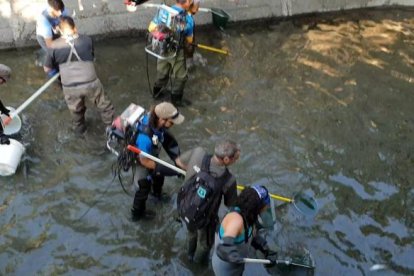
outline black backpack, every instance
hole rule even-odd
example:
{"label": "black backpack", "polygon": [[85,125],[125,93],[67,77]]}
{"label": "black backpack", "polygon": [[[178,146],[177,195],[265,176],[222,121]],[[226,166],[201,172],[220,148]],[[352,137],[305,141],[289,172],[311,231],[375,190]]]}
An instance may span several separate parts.
{"label": "black backpack", "polygon": [[217,204],[221,199],[222,191],[222,187],[225,182],[231,175],[227,169],[221,177],[216,178],[209,174],[210,161],[212,156],[206,154],[203,158],[201,167],[199,172],[186,181],[178,193],[177,200],[177,207],[179,215],[184,221],[191,232],[202,228],[208,225],[214,216],[213,212],[215,211]]}

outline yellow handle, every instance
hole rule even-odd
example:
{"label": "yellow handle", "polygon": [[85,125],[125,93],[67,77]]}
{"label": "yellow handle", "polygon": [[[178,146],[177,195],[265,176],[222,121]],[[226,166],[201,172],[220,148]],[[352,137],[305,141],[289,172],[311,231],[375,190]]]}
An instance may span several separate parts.
{"label": "yellow handle", "polygon": [[200,44],[194,44],[194,46],[207,50],[223,54],[227,55],[228,53],[228,51],[212,47]]}
{"label": "yellow handle", "polygon": [[[286,202],[289,202],[290,203],[294,201],[292,199],[277,195],[271,194],[269,192],[269,194],[271,198]],[[245,187],[241,185],[237,185],[237,189],[241,190],[245,189]]]}

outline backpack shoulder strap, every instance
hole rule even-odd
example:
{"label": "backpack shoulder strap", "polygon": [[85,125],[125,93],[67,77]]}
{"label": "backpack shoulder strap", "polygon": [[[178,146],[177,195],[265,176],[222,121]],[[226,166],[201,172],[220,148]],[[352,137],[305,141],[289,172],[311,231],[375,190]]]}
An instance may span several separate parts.
{"label": "backpack shoulder strap", "polygon": [[71,62],[72,56],[72,54],[75,54],[76,58],[77,56],[78,61],[82,61],[82,60],[78,54],[74,46],[74,41],[67,40],[66,39],[67,45],[68,43],[71,48],[71,49],[70,53],[66,62]]}
{"label": "backpack shoulder strap", "polygon": [[242,215],[240,208],[236,206],[234,207],[233,207],[229,210],[232,211],[237,212],[242,218],[243,219],[244,233],[244,239],[245,243],[247,243],[249,238],[249,228],[247,224],[247,221],[244,215],[243,213]]}
{"label": "backpack shoulder strap", "polygon": [[154,132],[149,125],[150,124],[144,124],[142,120],[144,119],[142,118],[138,123],[138,124],[137,128],[138,132],[143,133],[150,137],[151,138],[154,134]]}
{"label": "backpack shoulder strap", "polygon": [[203,157],[202,164],[201,163],[201,168],[200,168],[201,170],[207,172],[208,174],[209,170],[210,164],[212,156],[213,155],[207,154],[206,153]]}

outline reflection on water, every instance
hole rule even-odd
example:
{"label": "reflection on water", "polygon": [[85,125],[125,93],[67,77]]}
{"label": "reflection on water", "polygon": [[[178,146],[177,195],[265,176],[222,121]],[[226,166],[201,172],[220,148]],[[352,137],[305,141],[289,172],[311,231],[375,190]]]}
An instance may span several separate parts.
{"label": "reflection on water", "polygon": [[[227,57],[199,50],[208,63],[193,70],[185,94],[194,104],[182,110],[188,120],[173,130],[184,150],[199,144],[211,151],[215,142],[224,136],[239,140],[242,147],[241,160],[232,168],[242,185],[265,180],[272,193],[290,196],[301,190],[316,197],[321,208],[315,219],[305,219],[287,206],[279,209],[277,230],[269,235],[269,241],[283,252],[296,244],[308,248],[315,258],[317,275],[329,275],[334,271],[341,275],[378,275],[368,269],[375,264],[386,264],[388,276],[414,274],[413,223],[414,190],[412,186],[414,115],[413,107],[414,21],[409,10],[367,10],[339,15],[300,18],[268,25],[233,27],[224,33],[214,32],[199,34],[198,40],[202,43],[228,48],[232,55]],[[150,201],[149,207],[158,211],[155,221],[134,224],[129,219],[129,210],[132,200],[122,190],[117,181],[112,182],[111,166],[116,158],[105,151],[103,127],[96,110],[88,110],[87,119],[89,129],[84,138],[76,138],[69,129],[70,117],[59,88],[52,87],[23,113],[24,129],[19,139],[26,145],[27,153],[16,175],[0,178],[0,274],[20,275],[37,273],[42,274],[149,274],[210,275],[212,271],[196,264],[189,264],[185,257],[185,229],[175,221],[174,204],[180,180],[169,178],[164,189],[171,197],[162,204]],[[148,107],[152,104],[148,88],[143,40],[135,38],[97,42],[96,48],[99,76],[119,113],[132,102]],[[13,81],[0,89],[1,100],[16,107],[45,82],[43,71],[34,65],[34,49],[0,52],[0,60],[14,69]],[[155,62],[150,58],[148,65],[153,82]],[[256,266],[248,271],[261,274],[264,270]],[[129,186],[127,174],[124,181]]]}

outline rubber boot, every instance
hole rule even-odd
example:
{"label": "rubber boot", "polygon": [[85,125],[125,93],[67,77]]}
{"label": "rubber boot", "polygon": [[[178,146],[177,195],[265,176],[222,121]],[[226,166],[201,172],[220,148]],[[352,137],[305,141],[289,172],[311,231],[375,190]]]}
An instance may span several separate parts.
{"label": "rubber boot", "polygon": [[150,219],[154,217],[155,213],[146,209],[146,202],[151,189],[151,185],[149,181],[146,179],[142,179],[138,181],[139,188],[135,195],[133,204],[133,208],[131,210],[131,217],[133,221],[137,221],[144,218],[146,219]]}
{"label": "rubber boot", "polygon": [[72,128],[76,135],[80,135],[84,134],[86,130],[85,115],[86,108],[82,108],[79,112],[71,112],[72,118]]}
{"label": "rubber boot", "polygon": [[187,257],[190,262],[192,262],[194,261],[194,257],[197,247],[197,235],[192,233],[189,233],[188,240]]}
{"label": "rubber boot", "polygon": [[153,99],[157,99],[161,98],[162,94],[163,94],[162,91],[162,87],[158,87],[154,86],[153,88],[152,95]]}
{"label": "rubber boot", "polygon": [[177,107],[182,107],[183,105],[183,94],[177,94],[171,93],[171,103]]}
{"label": "rubber boot", "polygon": [[157,176],[153,175],[152,177],[153,181],[152,186],[153,195],[157,200],[161,202],[163,200],[163,196],[162,189],[164,182],[164,176]]}

